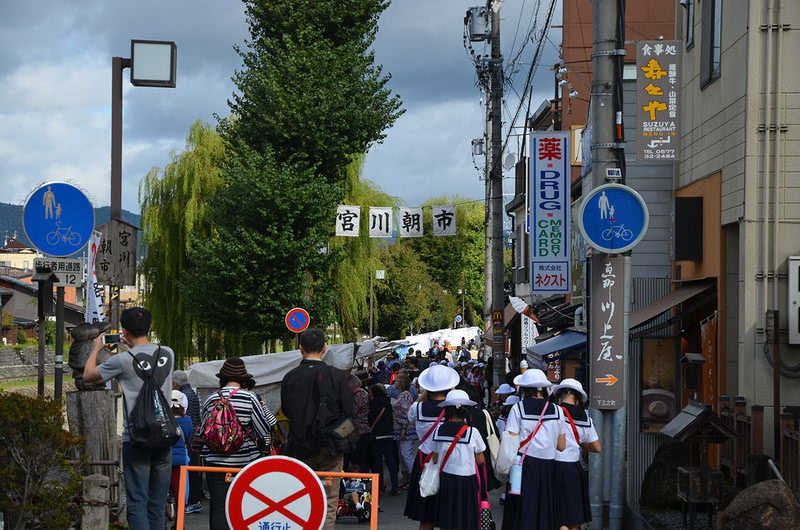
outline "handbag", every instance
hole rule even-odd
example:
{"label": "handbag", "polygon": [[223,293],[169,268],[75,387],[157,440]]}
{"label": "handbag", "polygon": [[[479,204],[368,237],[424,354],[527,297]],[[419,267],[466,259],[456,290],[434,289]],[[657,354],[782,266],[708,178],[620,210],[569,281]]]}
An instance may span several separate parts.
{"label": "handbag", "polygon": [[[492,516],[490,503],[488,497],[488,492],[484,499],[484,492],[481,486],[481,479],[480,472],[476,463],[476,474],[478,478],[479,492],[478,491],[479,509],[479,530],[496,530],[496,524],[493,520]],[[484,479],[483,483],[488,487],[488,482],[486,468],[486,462],[482,466]]]}
{"label": "handbag", "polygon": [[486,409],[482,409],[486,420],[487,433],[487,446],[490,452],[493,461],[496,460],[499,452],[500,445],[500,441],[497,436],[494,423],[491,418],[491,416]]}
{"label": "handbag", "polygon": [[432,464],[430,461],[434,453],[429,454],[424,463],[424,467],[420,479],[420,497],[427,497],[435,495],[439,492],[440,476],[442,471],[446,463],[459,440],[468,429],[468,425],[463,425],[452,441],[444,457],[440,463]]}
{"label": "handbag", "polygon": [[342,416],[329,422],[326,421],[330,413],[327,402],[329,397],[319,385],[319,378],[314,377],[314,381],[320,401],[318,410],[314,425],[324,442],[328,447],[332,455],[349,453],[354,451],[357,447],[360,436],[356,425],[352,418],[348,416]]}

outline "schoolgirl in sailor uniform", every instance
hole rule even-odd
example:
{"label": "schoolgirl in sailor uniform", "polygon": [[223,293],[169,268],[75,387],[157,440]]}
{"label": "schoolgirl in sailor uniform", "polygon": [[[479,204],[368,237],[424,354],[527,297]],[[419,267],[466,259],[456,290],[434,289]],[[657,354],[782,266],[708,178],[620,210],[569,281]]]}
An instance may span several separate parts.
{"label": "schoolgirl in sailor uniform", "polygon": [[[513,406],[509,414],[504,436],[518,436],[521,444],[532,434],[536,432],[529,442],[520,447],[518,455],[525,455],[522,465],[520,494],[509,494],[506,498],[502,530],[551,530],[556,528],[556,501],[553,487],[555,476],[555,453],[563,450],[566,444],[564,416],[561,408],[547,400],[547,389],[552,386],[542,371],[537,369],[529,369],[514,379],[514,383],[522,388],[522,400]],[[536,430],[541,417],[541,422],[537,432]]]}
{"label": "schoolgirl in sailor uniform", "polygon": [[[452,390],[459,382],[459,377],[456,371],[444,365],[433,364],[421,373],[418,379],[418,384],[424,391],[420,393],[418,401],[412,404],[408,413],[409,423],[413,423],[421,444],[428,438],[433,435],[433,427],[441,424],[444,420],[443,409],[438,406],[444,401],[448,391]],[[404,514],[408,518],[419,521],[419,530],[433,530],[438,504],[438,495],[421,498],[419,491],[419,481],[422,469],[421,464],[428,455],[422,452],[421,447],[414,461],[410,479]]]}
{"label": "schoolgirl in sailor uniform", "polygon": [[497,419],[496,424],[497,429],[500,437],[502,437],[503,432],[506,430],[506,424],[509,413],[513,405],[519,402],[521,400],[516,396],[507,396],[507,400],[503,403],[503,407]]}
{"label": "schoolgirl in sailor uniform", "polygon": [[446,400],[438,405],[444,408],[446,421],[438,426],[431,437],[423,443],[422,452],[433,453],[432,461],[440,464],[440,487],[437,495],[438,501],[434,524],[442,529],[477,530],[479,526],[478,483],[476,472],[476,465],[483,465],[486,446],[478,430],[469,425],[475,401],[470,400],[466,392],[462,390],[452,390],[447,395]]}
{"label": "schoolgirl in sailor uniform", "polygon": [[581,447],[596,453],[601,451],[600,442],[592,421],[588,416],[584,407],[586,395],[580,382],[569,377],[553,388],[555,397],[565,412],[564,421],[566,431],[566,445],[565,450],[556,454],[556,472],[555,489],[557,493],[557,522],[561,529],[577,529],[591,520],[587,478],[580,461]]}

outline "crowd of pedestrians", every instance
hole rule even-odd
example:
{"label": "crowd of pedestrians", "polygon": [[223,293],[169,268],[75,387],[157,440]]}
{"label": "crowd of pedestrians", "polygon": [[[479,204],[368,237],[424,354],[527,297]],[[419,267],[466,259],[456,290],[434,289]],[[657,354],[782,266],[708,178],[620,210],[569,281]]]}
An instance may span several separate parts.
{"label": "crowd of pedestrians", "polygon": [[[377,472],[380,490],[394,496],[406,491],[404,516],[419,523],[420,530],[437,528],[469,530],[479,529],[489,491],[502,487],[502,529],[578,529],[591,520],[584,453],[601,451],[593,423],[586,413],[586,394],[579,380],[567,379],[554,387],[541,370],[527,369],[495,390],[491,403],[488,383],[492,361],[484,362],[474,343],[453,346],[435,342],[427,352],[410,349],[403,359],[394,353],[373,365],[364,376],[349,375],[322,362],[327,347],[321,330],[310,329],[300,335],[301,364],[285,375],[281,384],[282,413],[288,421],[288,433],[280,451],[304,462],[316,471]],[[122,457],[128,509],[128,523],[133,530],[161,530],[164,526],[164,505],[169,492],[177,498],[180,465],[240,468],[269,453],[276,417],[252,389],[255,383],[242,358],[227,358],[216,375],[220,384],[201,405],[184,372],[172,370],[174,355],[168,347],[147,342],[151,318],[142,307],[122,312],[123,342],[131,346],[132,355],[117,355],[99,366],[95,362],[103,341],[100,336],[86,366],[83,379],[88,382],[118,378],[126,398]],[[143,359],[159,382],[180,428],[181,439],[164,451],[143,451],[130,445],[127,435],[127,417],[142,380],[136,373]],[[189,472],[185,497],[176,501],[184,504],[187,515],[203,510],[203,493],[210,499],[208,513],[211,530],[228,529],[224,506],[229,484],[224,473],[207,473]],[[234,452],[214,453],[208,445],[197,447],[192,440],[221,399],[229,402],[248,437]],[[331,450],[319,428],[344,418],[351,418],[359,435],[355,449],[347,454]],[[346,500],[358,510],[365,510],[359,491],[339,490],[339,480],[325,486],[328,506],[324,529],[333,529],[340,496],[353,496]],[[440,486],[434,495],[422,496],[419,479],[427,465],[439,466]],[[495,458],[504,450],[517,455],[507,479],[505,470],[495,471]]]}

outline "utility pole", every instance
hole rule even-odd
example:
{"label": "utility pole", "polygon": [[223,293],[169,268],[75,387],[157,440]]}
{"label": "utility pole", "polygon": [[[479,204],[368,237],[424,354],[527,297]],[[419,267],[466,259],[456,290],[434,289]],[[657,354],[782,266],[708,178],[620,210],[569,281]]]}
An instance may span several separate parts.
{"label": "utility pole", "polygon": [[[596,0],[593,4],[593,38],[591,98],[592,154],[591,179],[583,179],[583,195],[587,196],[593,188],[607,183],[607,169],[619,167],[617,149],[621,147],[615,133],[616,112],[623,110],[616,106],[617,77],[615,67],[617,56],[624,54],[617,30],[619,3],[615,0]],[[630,253],[625,253],[622,271],[617,273],[616,284],[624,286],[625,294],[624,308],[617,314],[621,317],[614,329],[623,329],[623,401],[621,408],[614,410],[600,410],[594,407],[590,407],[590,415],[600,435],[602,445],[611,454],[590,458],[589,491],[592,518],[590,529],[603,528],[603,514],[605,501],[609,502],[609,529],[621,529],[623,525],[624,509],[624,481],[626,436],[627,392],[629,294],[631,281]],[[594,337],[603,331],[602,315],[595,311],[590,311],[590,344],[594,344]],[[590,263],[598,263],[610,256],[593,250],[593,258]],[[600,376],[589,366],[590,387],[594,378]],[[589,269],[590,276],[600,275],[602,271]]]}
{"label": "utility pole", "polygon": [[487,149],[487,166],[490,188],[491,262],[492,291],[493,355],[494,386],[498,386],[503,382],[505,375],[505,335],[503,314],[504,308],[503,220],[502,157],[502,130],[503,60],[500,48],[500,0],[488,0],[487,6],[491,19],[491,32],[490,81],[487,101],[489,110],[487,127],[490,134]]}

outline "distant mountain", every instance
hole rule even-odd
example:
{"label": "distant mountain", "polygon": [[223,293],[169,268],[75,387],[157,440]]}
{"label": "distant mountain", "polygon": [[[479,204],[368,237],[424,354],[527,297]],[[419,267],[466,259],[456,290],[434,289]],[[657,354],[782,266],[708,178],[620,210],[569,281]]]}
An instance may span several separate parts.
{"label": "distant mountain", "polygon": [[[27,245],[31,244],[25,233],[22,222],[22,206],[4,203],[0,203],[0,238],[6,236],[13,236],[16,231],[17,239]],[[105,206],[98,208],[94,208],[95,216],[95,227],[110,221],[110,206]],[[136,226],[140,226],[140,215],[124,210],[122,212],[122,220],[132,224]]]}

